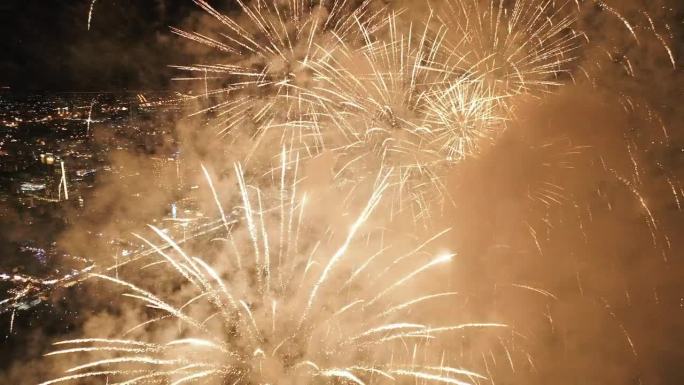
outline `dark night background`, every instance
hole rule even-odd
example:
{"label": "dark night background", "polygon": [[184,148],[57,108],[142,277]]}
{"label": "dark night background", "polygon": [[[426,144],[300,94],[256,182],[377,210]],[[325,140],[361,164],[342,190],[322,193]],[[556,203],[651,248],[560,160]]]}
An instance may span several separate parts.
{"label": "dark night background", "polygon": [[0,87],[10,87],[14,91],[111,91],[164,88],[168,84],[170,76],[164,69],[169,64],[177,63],[182,58],[174,47],[175,36],[169,33],[169,26],[179,24],[197,7],[190,1],[140,0],[96,0],[90,31],[86,30],[90,1],[18,0],[1,0],[0,5],[0,30],[2,34],[0,41]]}

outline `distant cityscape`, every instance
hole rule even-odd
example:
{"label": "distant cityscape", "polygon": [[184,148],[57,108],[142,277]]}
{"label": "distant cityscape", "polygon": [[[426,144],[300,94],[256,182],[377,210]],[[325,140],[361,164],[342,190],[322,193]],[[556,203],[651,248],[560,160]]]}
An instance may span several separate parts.
{"label": "distant cityscape", "polygon": [[[59,244],[59,235],[78,219],[104,215],[102,207],[90,205],[98,198],[98,194],[109,193],[100,181],[111,181],[125,194],[121,199],[143,199],[146,192],[140,186],[166,191],[171,194],[163,217],[151,219],[179,238],[211,228],[212,222],[197,211],[192,192],[198,186],[189,186],[183,183],[185,168],[174,125],[182,111],[177,96],[166,93],[142,94],[131,93],[111,94],[76,93],[32,95],[16,95],[4,89],[0,94],[0,222],[21,236],[4,235],[3,244],[11,250],[0,250],[7,256],[0,261],[0,288],[22,300],[0,302],[0,314],[28,309],[40,302],[55,282],[78,280],[80,273],[92,267],[94,256],[72,254]],[[145,247],[132,237],[115,239],[94,229],[84,237],[91,242],[98,242],[112,252],[111,266],[115,266],[119,261],[145,251]],[[111,162],[119,153],[148,161],[153,180],[142,181],[139,169]],[[117,223],[124,229],[127,223]],[[116,217],[119,222],[127,219]]]}

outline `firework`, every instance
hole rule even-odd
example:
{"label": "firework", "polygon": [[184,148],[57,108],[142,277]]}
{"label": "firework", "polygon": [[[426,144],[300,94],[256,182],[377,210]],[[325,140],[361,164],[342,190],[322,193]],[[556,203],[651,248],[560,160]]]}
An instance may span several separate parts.
{"label": "firework", "polygon": [[[177,337],[162,341],[137,340],[122,336],[116,339],[88,338],[58,342],[52,355],[95,353],[103,357],[70,368],[65,376],[43,383],[44,385],[93,377],[105,377],[129,384],[152,382],[184,383],[194,380],[252,383],[352,382],[362,384],[400,382],[404,379],[425,380],[431,383],[466,384],[486,377],[475,372],[450,365],[451,357],[439,341],[446,336],[472,329],[506,327],[499,323],[438,324],[417,312],[442,299],[456,296],[452,291],[419,291],[420,277],[451,261],[454,255],[447,252],[429,252],[435,240],[447,233],[447,229],[400,253],[395,246],[384,241],[386,235],[368,229],[368,223],[388,186],[386,173],[381,174],[368,200],[344,231],[337,233],[334,227],[321,228],[321,222],[307,224],[306,194],[297,195],[296,179],[288,173],[290,156],[284,152],[278,198],[270,199],[260,190],[246,183],[241,166],[235,167],[242,204],[243,229],[232,227],[226,222],[227,239],[235,250],[230,258],[222,257],[211,264],[186,252],[161,229],[152,228],[170,249],[156,247],[161,261],[184,280],[183,292],[168,300],[134,283],[106,275],[94,276],[118,286],[158,314],[129,330],[159,328],[170,322]],[[309,239],[312,232],[321,234],[317,242]],[[218,202],[219,195],[210,181],[212,191]],[[266,207],[267,201],[276,202],[272,210]]]}
{"label": "firework", "polygon": [[[178,67],[201,75],[193,79],[204,82],[205,96],[224,99],[200,110],[196,114],[210,113],[218,134],[231,139],[231,144],[248,142],[247,162],[256,155],[269,157],[269,152],[260,149],[284,145],[311,158],[328,151],[335,155],[335,183],[344,184],[347,179],[372,178],[380,168],[393,167],[392,189],[396,192],[390,215],[408,210],[412,218],[426,221],[433,204],[442,206],[450,200],[443,183],[444,172],[456,162],[477,154],[481,146],[494,141],[512,115],[508,99],[513,95],[533,93],[559,84],[577,46],[577,34],[567,32],[575,19],[549,1],[533,7],[526,1],[515,2],[511,9],[502,3],[485,6],[476,1],[449,2],[435,12],[449,17],[428,17],[423,23],[402,19],[402,12],[392,12],[382,9],[374,13],[368,1],[355,8],[337,2],[310,7],[296,2],[239,4],[244,14],[243,21],[226,17],[204,2],[198,4],[227,30],[220,41],[198,34],[173,29],[176,33],[217,50],[228,60],[222,64]],[[208,91],[207,73],[223,79],[225,86],[217,90]],[[256,67],[246,68],[247,58],[258,58]],[[328,18],[320,18],[320,9],[329,9]]]}
{"label": "firework", "polygon": [[[335,44],[328,46],[317,60],[306,60],[310,81],[306,87],[297,87],[298,95],[283,95],[276,92],[271,100],[285,106],[286,114],[275,120],[272,114],[268,122],[247,123],[231,113],[241,114],[253,102],[248,95],[229,97],[218,105],[219,127],[228,121],[229,127],[219,128],[220,135],[230,131],[233,139],[248,132],[253,142],[247,158],[256,153],[269,153],[258,149],[281,145],[300,150],[307,157],[314,157],[325,152],[333,152],[337,166],[334,172],[336,183],[341,184],[350,177],[355,180],[371,178],[382,168],[394,168],[391,185],[395,192],[392,213],[410,209],[416,211],[411,215],[414,219],[427,215],[434,200],[443,203],[447,199],[440,177],[446,166],[476,153],[481,142],[491,141],[502,129],[508,109],[502,101],[508,95],[496,95],[480,78],[464,74],[439,61],[446,56],[442,43],[446,29],[433,34],[427,23],[405,26],[398,12],[375,18],[372,25],[357,24],[360,40],[338,38]],[[214,107],[199,112],[207,112]]]}
{"label": "firework", "polygon": [[554,1],[522,0],[511,1],[495,0],[483,1],[477,0],[449,0],[440,4],[435,12],[440,23],[438,29],[447,24],[449,28],[445,41],[450,56],[449,60],[464,73],[482,77],[501,94],[520,94],[537,93],[562,84],[564,75],[569,75],[581,44],[580,35],[572,30],[576,16],[571,12],[570,6],[558,5]]}
{"label": "firework", "polygon": [[[217,116],[213,123],[220,136],[236,137],[245,136],[261,142],[266,133],[276,132],[272,135],[282,140],[293,135],[306,135],[315,130],[308,116],[316,115],[311,106],[303,101],[301,97],[312,86],[309,65],[326,57],[329,50],[340,44],[346,44],[361,40],[361,30],[375,31],[381,24],[384,7],[374,7],[374,2],[367,0],[357,4],[341,0],[315,2],[299,0],[281,2],[257,1],[246,3],[237,1],[243,16],[235,19],[222,14],[205,1],[197,0],[196,4],[214,19],[223,30],[219,35],[213,38],[198,32],[188,32],[172,27],[174,33],[208,47],[220,54],[217,63],[174,67],[196,75],[175,79],[180,80],[197,80],[203,83],[205,93],[199,98],[210,99],[209,106],[198,113],[211,112]],[[209,90],[208,81],[222,84],[219,88]],[[299,127],[290,132],[284,129],[285,123],[290,128]]]}
{"label": "firework", "polygon": [[500,101],[504,96],[494,95],[481,79],[464,76],[438,60],[442,55],[444,32],[431,33],[426,24],[403,26],[398,14],[389,14],[382,30],[373,35],[366,33],[365,44],[360,47],[341,45],[330,52],[327,60],[310,64],[316,81],[314,89],[307,96],[321,110],[316,119],[318,130],[323,138],[324,148],[336,154],[339,166],[335,170],[336,176],[358,180],[360,175],[372,176],[380,168],[392,167],[391,188],[396,192],[392,212],[411,209],[413,219],[426,215],[433,201],[444,203],[447,198],[441,180],[444,170],[450,165],[476,153],[481,142],[490,140],[504,127],[505,115]]}

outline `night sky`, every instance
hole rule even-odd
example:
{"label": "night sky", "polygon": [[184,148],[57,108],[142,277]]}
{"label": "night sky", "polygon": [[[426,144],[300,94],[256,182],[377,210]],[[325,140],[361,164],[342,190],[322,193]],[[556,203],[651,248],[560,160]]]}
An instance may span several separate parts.
{"label": "night sky", "polygon": [[9,87],[15,91],[108,91],[164,88],[168,84],[169,74],[165,69],[169,65],[184,60],[175,49],[176,37],[169,32],[169,26],[179,24],[196,8],[191,1],[137,0],[101,0],[96,2],[90,31],[86,30],[90,1],[20,0],[2,0],[0,4],[0,27],[3,37],[0,41],[0,86]]}

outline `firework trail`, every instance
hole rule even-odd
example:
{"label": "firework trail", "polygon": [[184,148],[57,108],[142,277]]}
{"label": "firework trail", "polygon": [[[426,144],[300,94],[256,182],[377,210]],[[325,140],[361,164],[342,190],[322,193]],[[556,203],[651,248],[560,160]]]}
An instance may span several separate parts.
{"label": "firework trail", "polygon": [[94,10],[95,4],[97,0],[92,0],[90,4],[90,5],[87,22],[87,30],[90,31],[92,18]]}
{"label": "firework trail", "polygon": [[89,108],[88,111],[88,116],[86,120],[86,136],[89,136],[90,132],[91,123],[93,122],[92,117],[93,107],[94,107],[96,103],[96,99],[94,99],[91,103]]}
{"label": "firework trail", "polygon": [[[369,230],[367,224],[387,188],[387,173],[381,174],[367,202],[346,230],[337,235],[334,227],[328,227],[315,244],[300,238],[303,233],[320,230],[322,223],[307,223],[305,205],[311,204],[305,194],[297,197],[296,177],[287,173],[291,155],[285,154],[281,168],[282,178],[278,189],[293,197],[269,199],[261,190],[246,183],[240,164],[235,167],[242,203],[243,229],[232,228],[226,223],[230,238],[246,236],[245,242],[233,245],[235,252],[232,258],[220,257],[221,271],[203,259],[189,255],[160,229],[152,228],[171,250],[157,249],[160,260],[186,282],[184,291],[167,300],[132,282],[100,274],[93,276],[118,286],[158,314],[130,330],[159,327],[168,322],[178,329],[177,337],[162,341],[128,339],[85,338],[58,342],[52,355],[91,353],[101,357],[68,369],[63,377],[47,381],[43,385],[96,377],[128,383],[165,382],[179,384],[192,381],[217,379],[222,382],[251,383],[351,382],[361,384],[425,380],[429,383],[468,384],[487,378],[481,374],[450,365],[452,358],[440,342],[446,335],[464,333],[467,329],[506,328],[502,323],[437,324],[421,316],[417,309],[429,309],[429,304],[457,294],[449,291],[421,292],[416,285],[420,278],[452,260],[454,254],[430,252],[431,244],[448,230],[442,231],[408,252],[398,254],[395,245],[384,243],[382,234]],[[275,202],[274,210],[264,207],[267,200]],[[219,194],[208,182],[217,201]]]}

